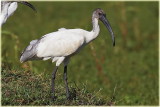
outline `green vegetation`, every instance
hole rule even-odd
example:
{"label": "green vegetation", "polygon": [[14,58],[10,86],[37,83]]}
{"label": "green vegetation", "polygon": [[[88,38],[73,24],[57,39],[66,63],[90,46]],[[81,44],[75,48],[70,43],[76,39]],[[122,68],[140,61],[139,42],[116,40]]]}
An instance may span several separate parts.
{"label": "green vegetation", "polygon": [[[41,75],[43,74],[35,75],[29,71],[13,70],[12,71],[8,70],[2,70],[2,92],[3,90],[2,97],[2,105],[107,105],[112,104],[112,102],[108,102],[108,103],[103,99],[96,96],[100,93],[98,92],[89,93],[86,89],[86,85],[82,85],[85,86],[81,89],[80,89],[75,85],[77,84],[71,84],[70,88],[72,99],[73,100],[66,100],[65,91],[64,93],[65,88],[60,84],[56,88],[56,93],[57,99],[53,101],[51,98],[50,88],[51,88],[49,84],[51,80],[45,77],[45,78]],[[10,96],[10,98],[7,97]]]}
{"label": "green vegetation", "polygon": [[[108,105],[112,98],[115,105],[158,105],[159,100],[158,93],[158,18],[158,2],[31,2],[38,9],[38,13],[34,13],[31,9],[20,4],[19,7],[15,14],[9,18],[2,28],[2,105],[20,105],[22,100],[22,105],[76,105],[80,105],[79,101],[84,103],[81,105]],[[55,31],[60,28],[80,28],[88,30],[92,29],[91,21],[91,17],[93,9],[101,7],[106,13],[116,37],[116,46],[112,47],[112,42],[109,33],[100,21],[100,32],[99,37],[87,46],[78,54],[72,58],[68,68],[68,79],[70,88],[76,90],[78,101],[76,100],[64,103],[65,95],[65,90],[63,86],[64,84],[62,80],[63,70],[63,66],[61,66],[57,74],[56,85],[60,92],[57,92],[58,99],[54,102],[51,101],[49,96],[50,90],[50,81],[51,73],[54,67],[51,61],[34,61],[21,64],[19,61],[19,57],[22,50],[28,45],[30,41],[39,38],[45,34]],[[80,90],[78,90],[74,83],[77,85]],[[83,92],[85,90],[88,92]]]}

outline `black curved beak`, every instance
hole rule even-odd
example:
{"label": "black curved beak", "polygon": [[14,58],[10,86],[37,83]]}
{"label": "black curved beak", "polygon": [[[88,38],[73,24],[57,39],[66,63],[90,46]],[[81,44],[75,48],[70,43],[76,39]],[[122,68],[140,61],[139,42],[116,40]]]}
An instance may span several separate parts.
{"label": "black curved beak", "polygon": [[115,45],[115,37],[111,27],[108,20],[107,19],[105,14],[101,14],[99,19],[100,19],[107,28],[109,31],[110,32],[113,44],[114,47]]}
{"label": "black curved beak", "polygon": [[36,8],[31,4],[29,2],[23,1],[19,1],[17,2],[25,5],[29,7],[35,11],[36,12],[37,12]]}

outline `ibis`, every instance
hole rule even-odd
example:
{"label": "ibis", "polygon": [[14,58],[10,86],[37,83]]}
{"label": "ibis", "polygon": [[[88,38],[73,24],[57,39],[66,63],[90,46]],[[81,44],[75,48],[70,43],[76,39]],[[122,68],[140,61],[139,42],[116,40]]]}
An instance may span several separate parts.
{"label": "ibis", "polygon": [[35,11],[36,11],[35,7],[31,4],[29,2],[23,1],[1,1],[1,7],[0,22],[1,26],[5,23],[8,18],[14,13],[18,6],[18,3],[20,3],[28,6]]}
{"label": "ibis", "polygon": [[52,79],[51,86],[52,98],[55,98],[55,79],[57,70],[61,63],[65,64],[64,65],[64,79],[66,91],[66,95],[67,99],[70,99],[70,92],[68,87],[67,76],[67,66],[69,62],[71,57],[77,53],[78,53],[80,49],[89,43],[97,37],[100,31],[98,20],[102,21],[103,23],[109,31],[112,39],[113,45],[114,47],[115,45],[115,37],[111,27],[108,20],[107,21],[106,15],[102,9],[98,8],[94,10],[92,16],[92,21],[93,27],[91,31],[87,31],[82,29],[69,29],[61,28],[54,32],[50,33],[49,33],[41,37],[40,39],[32,40],[28,46],[23,50],[21,55],[20,60],[21,63],[24,62],[31,60],[46,60],[50,59],[53,61],[51,62],[56,62],[56,65],[52,73]]}

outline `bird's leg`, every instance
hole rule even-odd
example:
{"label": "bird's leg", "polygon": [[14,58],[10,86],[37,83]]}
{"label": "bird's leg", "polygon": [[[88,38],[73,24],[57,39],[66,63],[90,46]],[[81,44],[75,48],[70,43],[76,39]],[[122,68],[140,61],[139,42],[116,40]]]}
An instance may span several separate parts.
{"label": "bird's leg", "polygon": [[64,79],[66,90],[66,95],[67,99],[70,99],[69,88],[68,88],[67,75],[67,66],[65,66],[64,69]]}
{"label": "bird's leg", "polygon": [[53,96],[52,97],[54,100],[55,96],[55,84],[54,80],[55,82],[56,73],[58,69],[58,67],[56,66],[53,71],[52,73],[52,77],[51,90]]}

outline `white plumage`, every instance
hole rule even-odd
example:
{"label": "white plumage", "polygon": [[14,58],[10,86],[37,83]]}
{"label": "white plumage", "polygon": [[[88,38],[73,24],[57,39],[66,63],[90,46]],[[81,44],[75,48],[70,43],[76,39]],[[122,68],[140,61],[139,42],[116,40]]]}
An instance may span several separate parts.
{"label": "white plumage", "polygon": [[28,6],[34,10],[36,10],[34,7],[34,6],[27,2],[23,1],[1,1],[1,8],[0,21],[1,27],[3,23],[4,24],[9,17],[14,13],[18,6],[18,3],[21,3]]}
{"label": "white plumage", "polygon": [[[52,60],[52,62],[57,61],[62,59],[62,57],[67,57],[69,58],[71,56],[88,43],[95,38],[92,37],[96,37],[99,31],[99,29],[98,29],[95,31],[93,31],[89,32],[82,29],[60,29],[56,32],[50,33],[45,35],[39,40],[35,40],[31,41],[29,47],[28,45],[27,50],[31,50],[31,46],[33,50],[35,44],[37,43],[36,48],[36,53],[32,53],[37,55],[35,56],[41,59],[41,58],[45,60],[51,58]],[[27,58],[23,59],[23,56],[25,56],[25,53],[23,53],[21,59],[21,63],[29,59]],[[58,65],[62,63],[56,63],[56,66],[60,66]]]}
{"label": "white plumage", "polygon": [[67,88],[68,86],[67,79],[65,79],[67,74],[66,75],[67,69],[67,65],[71,56],[72,56],[80,50],[80,49],[93,40],[98,36],[100,29],[98,23],[98,19],[99,19],[103,22],[110,32],[112,37],[113,43],[115,46],[114,35],[110,26],[109,22],[108,22],[102,9],[97,9],[93,12],[92,21],[93,25],[93,29],[91,31],[87,31],[82,29],[66,29],[64,28],[58,29],[58,31],[50,33],[45,35],[39,39],[31,41],[29,46],[23,51],[21,56],[20,61],[23,62],[30,60],[40,59],[45,60],[52,59],[52,62],[56,62],[56,67],[54,71],[53,70],[52,85],[52,91],[54,94],[54,83],[55,75],[59,65],[63,62],[64,62],[64,77],[66,85],[66,88],[67,98],[69,98],[69,89]]}
{"label": "white plumage", "polygon": [[[45,58],[46,56],[49,57],[53,58],[53,60],[55,60],[54,57],[58,57],[60,58],[62,57],[66,57],[73,54],[77,51],[78,51],[81,46],[86,44],[87,40],[86,42],[85,34],[86,35],[90,33],[81,29],[69,29],[67,30],[62,30],[52,33],[48,34],[43,38],[42,38],[40,43],[38,44],[37,49],[37,55],[38,57],[42,57]],[[60,65],[56,63],[56,66],[58,66]],[[58,59],[56,58],[57,60],[58,62]]]}
{"label": "white plumage", "polygon": [[8,6],[8,16],[6,17],[9,17],[14,13],[18,6],[17,2],[14,2],[9,5],[11,6]]}

